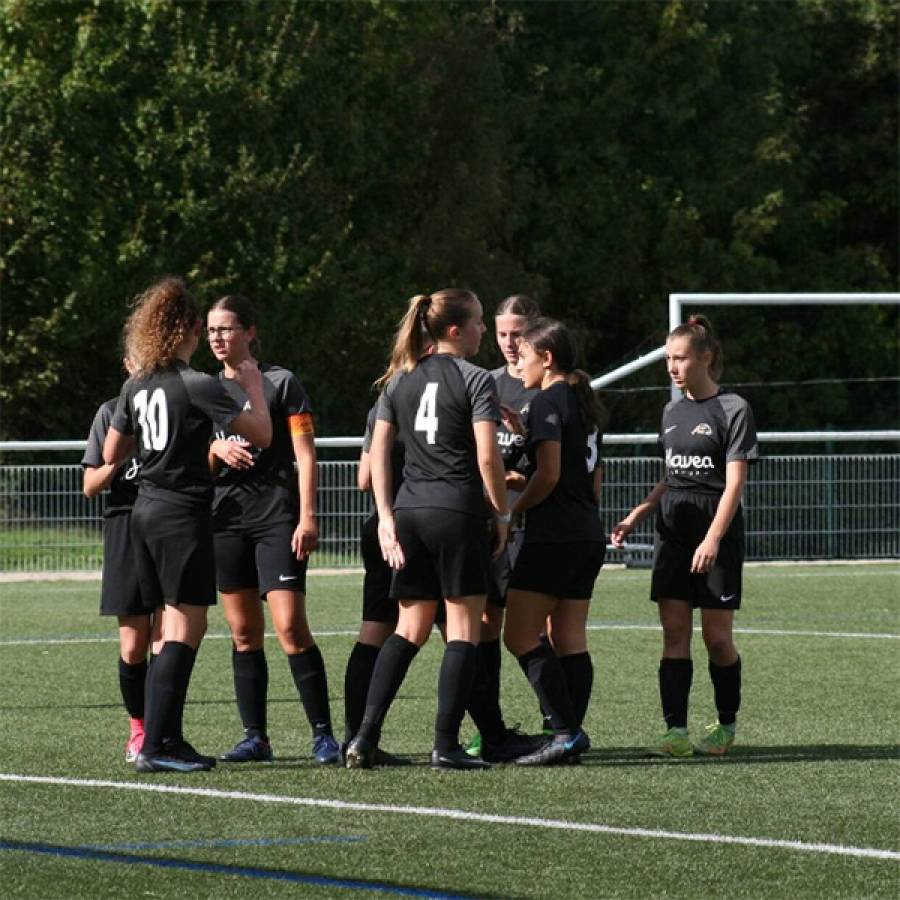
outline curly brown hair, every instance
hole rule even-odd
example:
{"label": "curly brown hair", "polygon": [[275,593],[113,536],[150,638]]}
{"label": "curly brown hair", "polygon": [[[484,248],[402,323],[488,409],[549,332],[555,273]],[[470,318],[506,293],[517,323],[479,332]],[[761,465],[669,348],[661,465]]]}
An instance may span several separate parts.
{"label": "curly brown hair", "polygon": [[199,319],[199,311],[196,302],[181,277],[169,276],[162,279],[137,296],[133,302],[133,310],[126,323],[125,330],[125,346],[126,354],[135,366],[138,374],[147,374],[168,367],[174,358],[176,351]]}

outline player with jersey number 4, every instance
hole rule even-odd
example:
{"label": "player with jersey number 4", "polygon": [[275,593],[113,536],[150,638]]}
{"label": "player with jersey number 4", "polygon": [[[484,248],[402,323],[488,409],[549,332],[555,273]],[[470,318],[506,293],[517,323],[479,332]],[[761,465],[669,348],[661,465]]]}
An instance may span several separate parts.
{"label": "player with jersey number 4", "polygon": [[[658,756],[684,758],[698,753],[723,757],[733,745],[741,694],[741,660],[733,640],[734,612],[741,606],[744,529],[741,500],[749,465],[758,459],[758,446],[752,410],[743,398],[718,386],[724,356],[707,318],[696,315],[670,333],[665,347],[669,376],[685,396],[668,404],[663,413],[659,441],[665,461],[665,478],[613,530],[612,543],[620,548],[637,525],[658,508],[650,600],[656,601],[663,630],[663,653],[659,669],[659,688],[667,731],[648,752]],[[692,745],[687,731],[688,701],[693,673],[691,646],[694,607],[699,607],[718,719],[699,743]]]}

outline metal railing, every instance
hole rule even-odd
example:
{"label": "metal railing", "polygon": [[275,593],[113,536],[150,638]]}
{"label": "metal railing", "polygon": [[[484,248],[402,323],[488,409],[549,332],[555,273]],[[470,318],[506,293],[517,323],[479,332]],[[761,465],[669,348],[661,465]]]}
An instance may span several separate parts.
{"label": "metal railing", "polygon": [[[748,560],[900,559],[900,454],[860,454],[856,455],[800,455],[764,457],[752,470],[745,492]],[[99,571],[101,564],[102,500],[86,500],[81,492],[82,470],[79,465],[0,465],[0,572]],[[370,498],[356,489],[356,461],[319,462],[318,466],[320,549],[311,559],[312,568],[361,566],[358,545],[360,527],[372,508]],[[661,460],[652,457],[607,459],[602,504],[603,524],[608,531],[645,496],[662,472]],[[647,521],[631,539],[639,549],[626,554],[615,550],[609,560],[647,564],[653,524]]]}

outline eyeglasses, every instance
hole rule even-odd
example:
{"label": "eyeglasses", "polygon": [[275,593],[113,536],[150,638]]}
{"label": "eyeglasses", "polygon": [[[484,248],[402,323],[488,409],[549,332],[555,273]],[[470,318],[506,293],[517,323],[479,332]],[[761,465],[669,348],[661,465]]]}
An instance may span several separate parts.
{"label": "eyeglasses", "polygon": [[208,327],[206,330],[206,335],[208,340],[213,340],[217,338],[230,339],[236,331],[243,330],[243,326],[221,326],[219,327]]}

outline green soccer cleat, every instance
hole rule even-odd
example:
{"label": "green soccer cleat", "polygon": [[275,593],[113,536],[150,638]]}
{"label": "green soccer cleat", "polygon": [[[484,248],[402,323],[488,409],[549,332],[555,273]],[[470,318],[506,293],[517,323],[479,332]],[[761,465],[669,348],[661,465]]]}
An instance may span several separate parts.
{"label": "green soccer cleat", "polygon": [[656,744],[648,749],[648,754],[652,756],[681,759],[693,756],[693,747],[687,734],[675,728],[670,728],[659,740]]}
{"label": "green soccer cleat", "polygon": [[465,753],[473,757],[480,757],[482,750],[482,738],[480,733],[476,732],[465,748]]}
{"label": "green soccer cleat", "polygon": [[725,756],[733,745],[735,736],[735,729],[716,723],[706,727],[706,735],[694,748],[695,752],[703,755],[720,756]]}

